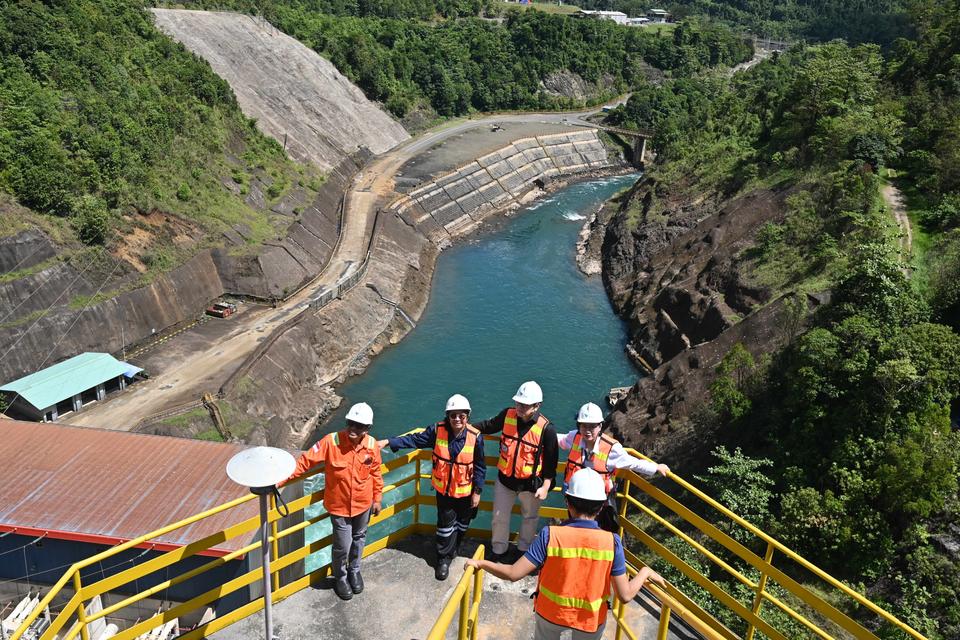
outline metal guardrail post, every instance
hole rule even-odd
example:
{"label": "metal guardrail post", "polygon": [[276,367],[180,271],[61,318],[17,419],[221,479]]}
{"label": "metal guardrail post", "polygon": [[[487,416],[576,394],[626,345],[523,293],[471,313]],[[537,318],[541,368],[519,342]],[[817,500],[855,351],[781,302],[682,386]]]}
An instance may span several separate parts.
{"label": "metal guardrail post", "polygon": [[458,633],[458,640],[467,640],[468,625],[469,619],[469,604],[471,594],[469,589],[464,592],[461,598],[460,605]]}
{"label": "metal guardrail post", "polygon": [[[82,599],[78,603],[77,617],[80,625],[80,637],[84,640],[90,640],[90,634],[87,625],[87,619],[85,605]],[[82,585],[80,571],[76,570],[74,574],[74,586],[76,593],[80,593],[82,589]]]}
{"label": "metal guardrail post", "polygon": [[671,614],[671,609],[668,605],[661,603],[661,608],[657,636],[657,640],[668,640],[669,623]]}
{"label": "metal guardrail post", "polygon": [[[471,617],[470,640],[477,640],[479,624],[479,608],[482,595],[483,579],[483,572],[477,571],[474,575],[473,592],[471,610]],[[484,559],[484,548],[481,546],[474,556],[478,559]]]}
{"label": "metal guardrail post", "polygon": [[619,528],[618,532],[622,540],[624,533],[622,521],[626,519],[628,501],[625,497],[629,496],[631,485],[629,479],[624,481],[623,490],[623,495],[624,499],[622,500],[620,505],[618,522]]}
{"label": "metal guardrail post", "polygon": [[[765,588],[768,578],[768,573],[764,570],[758,582],[756,592],[752,606],[752,612],[759,617],[759,615],[762,605]],[[767,564],[771,563],[775,548],[772,542],[768,542],[766,551],[764,556],[764,560]],[[743,640],[752,640],[755,632],[755,626],[750,622]]]}
{"label": "metal guardrail post", "polygon": [[[271,549],[272,558],[275,560],[279,558],[279,541],[278,537],[279,529],[279,520],[274,520],[271,524],[271,534],[272,538]],[[280,574],[278,570],[272,576],[272,588],[275,592],[280,589]],[[270,510],[276,510],[276,493],[269,494],[269,506]]]}
{"label": "metal guardrail post", "polygon": [[420,523],[419,515],[420,511],[420,501],[421,491],[420,487],[421,473],[421,459],[418,457],[416,461],[416,467],[415,471],[416,475],[416,479],[414,483],[414,495],[415,499],[413,519],[416,526]]}

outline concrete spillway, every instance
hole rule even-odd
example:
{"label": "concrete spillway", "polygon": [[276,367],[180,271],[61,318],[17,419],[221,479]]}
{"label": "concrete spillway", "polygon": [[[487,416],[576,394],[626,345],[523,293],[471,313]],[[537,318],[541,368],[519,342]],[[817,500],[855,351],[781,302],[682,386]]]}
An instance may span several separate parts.
{"label": "concrete spillway", "polygon": [[257,121],[259,129],[283,143],[286,138],[287,151],[298,160],[312,162],[326,170],[363,145],[378,155],[410,137],[404,128],[372,102],[328,61],[293,38],[284,34],[264,21],[240,14],[182,10],[152,9],[157,26],[209,63],[214,71],[230,84],[244,113]]}
{"label": "concrete spillway", "polygon": [[494,212],[502,208],[521,203],[532,190],[556,176],[569,175],[610,167],[607,151],[593,130],[587,130],[523,138],[417,187],[391,204],[391,208],[433,240],[443,244],[446,237],[464,234]]}

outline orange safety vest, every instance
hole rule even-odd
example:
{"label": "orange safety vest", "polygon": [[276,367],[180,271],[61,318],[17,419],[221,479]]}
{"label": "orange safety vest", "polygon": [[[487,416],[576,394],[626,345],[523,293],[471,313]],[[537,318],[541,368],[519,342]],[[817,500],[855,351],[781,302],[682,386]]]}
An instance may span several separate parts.
{"label": "orange safety vest", "polygon": [[[607,435],[600,435],[599,450],[594,453],[591,466],[604,479],[605,492],[609,495],[613,488],[613,478],[615,471],[608,471],[607,459],[617,441]],[[585,466],[583,462],[584,456],[581,433],[577,433],[569,453],[566,468],[565,483],[569,484],[574,473]]]}
{"label": "orange safety vest", "polygon": [[506,476],[518,479],[526,479],[536,476],[540,468],[542,444],[542,433],[549,420],[540,414],[536,422],[521,439],[518,434],[517,421],[517,414],[515,408],[511,408],[506,411],[500,444],[500,453],[498,465],[498,470]]}
{"label": "orange safety vest", "polygon": [[534,608],[536,613],[552,623],[588,632],[595,632],[606,619],[615,547],[613,534],[602,529],[584,528],[569,526],[550,526],[546,557],[540,572]]}
{"label": "orange safety vest", "polygon": [[466,425],[466,442],[455,460],[451,458],[449,447],[450,432],[447,428],[445,421],[441,421],[436,424],[436,439],[433,454],[433,463],[432,484],[435,490],[440,494],[456,498],[468,497],[473,491],[474,453],[479,431],[469,424]]}

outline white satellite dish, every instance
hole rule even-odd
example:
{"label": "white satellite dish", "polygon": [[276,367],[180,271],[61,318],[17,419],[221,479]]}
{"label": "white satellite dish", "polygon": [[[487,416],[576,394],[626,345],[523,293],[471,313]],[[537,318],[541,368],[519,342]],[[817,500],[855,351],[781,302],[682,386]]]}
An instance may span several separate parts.
{"label": "white satellite dish", "polygon": [[289,477],[296,468],[296,461],[290,453],[278,448],[261,446],[247,449],[236,454],[229,461],[226,468],[226,472],[229,478],[238,484],[252,489],[263,488],[271,488],[281,481]]}

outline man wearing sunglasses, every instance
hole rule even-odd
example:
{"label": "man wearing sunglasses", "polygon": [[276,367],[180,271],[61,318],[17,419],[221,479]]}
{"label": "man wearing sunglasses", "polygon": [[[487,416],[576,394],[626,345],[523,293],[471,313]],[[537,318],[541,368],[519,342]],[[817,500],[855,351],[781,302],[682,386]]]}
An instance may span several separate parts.
{"label": "man wearing sunglasses", "polygon": [[346,416],[346,427],[342,430],[325,436],[299,457],[294,474],[284,484],[300,477],[317,465],[323,465],[325,481],[323,503],[330,516],[333,529],[332,562],[335,593],[343,600],[349,600],[365,588],[360,572],[360,566],[369,520],[380,513],[383,487],[380,448],[369,432],[373,422],[373,411],[367,403],[359,403],[352,406]]}
{"label": "man wearing sunglasses", "polygon": [[514,406],[505,409],[493,418],[474,425],[483,434],[501,433],[498,467],[498,480],[494,485],[491,556],[494,561],[503,561],[509,546],[510,518],[514,502],[520,500],[522,519],[517,544],[518,553],[522,554],[528,549],[538,531],[539,507],[555,482],[558,459],[557,433],[548,419],[539,412],[543,398],[541,387],[533,380],[522,384],[513,398]]}
{"label": "man wearing sunglasses", "polygon": [[444,580],[449,576],[449,564],[458,553],[460,545],[470,522],[476,514],[484,484],[486,472],[483,448],[483,437],[468,421],[471,409],[468,399],[458,393],[447,399],[445,419],[418,432],[377,441],[380,448],[389,445],[393,452],[406,448],[433,449],[432,484],[436,492],[437,518],[435,579]]}

